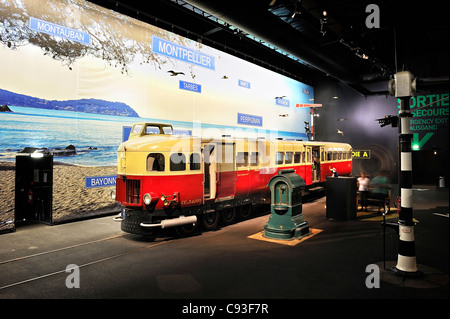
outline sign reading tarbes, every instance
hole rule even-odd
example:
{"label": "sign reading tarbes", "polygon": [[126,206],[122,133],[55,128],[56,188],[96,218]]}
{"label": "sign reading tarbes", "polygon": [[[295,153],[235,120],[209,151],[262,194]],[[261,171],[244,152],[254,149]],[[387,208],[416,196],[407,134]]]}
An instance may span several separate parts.
{"label": "sign reading tarbes", "polygon": [[[420,150],[430,139],[440,127],[445,127],[448,125],[449,109],[449,93],[443,93],[441,94],[421,95],[412,97],[410,100],[410,105],[412,116],[410,123],[410,129],[413,134],[413,139],[412,146],[414,150]],[[398,106],[400,109],[400,100],[398,100],[399,105]]]}

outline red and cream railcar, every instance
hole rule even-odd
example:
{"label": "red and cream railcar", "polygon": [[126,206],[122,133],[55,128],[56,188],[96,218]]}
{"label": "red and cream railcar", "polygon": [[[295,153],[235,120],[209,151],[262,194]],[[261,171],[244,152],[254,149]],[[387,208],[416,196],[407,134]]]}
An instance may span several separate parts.
{"label": "red and cream railcar", "polygon": [[156,229],[176,226],[187,233],[198,220],[207,228],[216,228],[220,217],[225,223],[233,221],[236,216],[246,217],[250,214],[252,204],[263,203],[270,203],[269,180],[281,169],[293,168],[303,179],[308,187],[313,187],[326,181],[326,177],[331,175],[331,169],[336,169],[339,175],[352,175],[352,150],[350,144],[338,143],[255,139],[242,139],[227,137],[216,139],[205,139],[188,136],[179,136],[171,134],[173,128],[169,125],[149,123],[140,123],[133,126],[129,140],[120,145],[118,152],[116,191],[115,198],[123,207],[122,214],[114,219],[121,221],[123,231],[141,234],[153,233]]}

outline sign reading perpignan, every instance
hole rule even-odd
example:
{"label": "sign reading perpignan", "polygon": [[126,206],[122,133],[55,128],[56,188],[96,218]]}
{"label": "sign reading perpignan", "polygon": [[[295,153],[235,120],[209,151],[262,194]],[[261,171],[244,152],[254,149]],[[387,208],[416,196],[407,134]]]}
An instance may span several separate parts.
{"label": "sign reading perpignan", "polygon": [[260,116],[245,114],[241,113],[237,113],[237,123],[240,124],[258,126],[262,126],[263,124],[263,118]]}

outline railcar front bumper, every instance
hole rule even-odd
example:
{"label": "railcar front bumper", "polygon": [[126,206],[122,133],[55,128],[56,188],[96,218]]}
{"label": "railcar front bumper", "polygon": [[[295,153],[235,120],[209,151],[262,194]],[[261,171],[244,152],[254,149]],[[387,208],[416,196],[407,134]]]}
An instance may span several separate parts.
{"label": "railcar front bumper", "polygon": [[150,217],[143,211],[139,211],[129,210],[124,208],[121,213],[113,218],[114,222],[115,221],[121,222],[121,230],[125,232],[136,234],[152,234],[161,229],[185,225],[190,224],[195,224],[197,221],[197,216],[193,215],[189,216],[181,216],[173,218],[157,220],[154,220]]}

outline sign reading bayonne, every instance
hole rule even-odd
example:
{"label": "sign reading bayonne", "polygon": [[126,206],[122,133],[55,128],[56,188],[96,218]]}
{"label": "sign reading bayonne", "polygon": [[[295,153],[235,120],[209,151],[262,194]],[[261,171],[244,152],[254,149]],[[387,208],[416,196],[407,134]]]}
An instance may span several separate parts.
{"label": "sign reading bayonne", "polygon": [[113,176],[86,176],[85,179],[85,188],[89,188],[106,187],[115,186],[116,184],[116,175],[111,175]]}
{"label": "sign reading bayonne", "polygon": [[152,51],[155,53],[161,54],[178,60],[192,64],[198,65],[210,69],[215,70],[215,58],[213,57],[197,51],[164,39],[154,36],[152,38]]}

